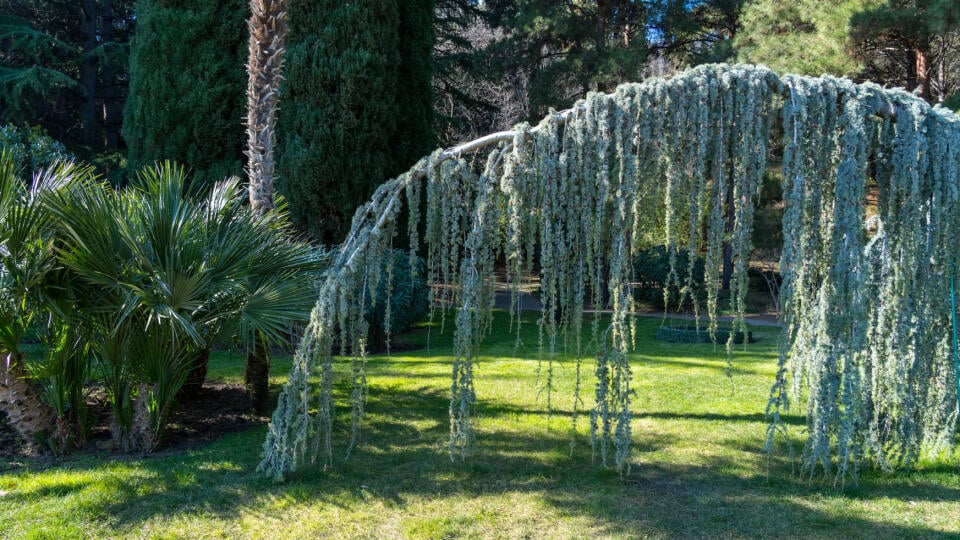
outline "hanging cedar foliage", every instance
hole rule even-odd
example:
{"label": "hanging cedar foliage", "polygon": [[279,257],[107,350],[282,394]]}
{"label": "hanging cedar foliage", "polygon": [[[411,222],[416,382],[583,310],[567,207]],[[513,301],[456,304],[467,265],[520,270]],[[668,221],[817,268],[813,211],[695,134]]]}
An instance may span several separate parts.
{"label": "hanging cedar foliage", "polygon": [[[955,375],[950,364],[948,281],[960,253],[960,125],[956,116],[905,93],[833,78],[780,77],[763,67],[714,65],[698,67],[669,79],[620,86],[612,95],[592,94],[568,111],[548,116],[536,128],[525,125],[429,156],[402,175],[382,185],[354,217],[353,226],[329,272],[269,429],[260,469],[279,478],[309,460],[332,461],[331,428],[334,335],[339,335],[340,353],[353,356],[353,426],[349,449],[358,441],[366,390],[363,298],[375,290],[394,234],[401,204],[409,204],[411,257],[422,242],[427,251],[427,280],[457,306],[450,407],[450,457],[465,456],[474,433],[470,412],[476,398],[472,376],[482,338],[490,330],[495,260],[504,257],[516,300],[519,280],[538,260],[542,302],[541,345],[549,370],[559,340],[576,344],[578,375],[582,353],[595,355],[596,381],[589,428],[596,460],[624,471],[630,464],[631,429],[632,263],[634,255],[654,243],[688,251],[692,262],[702,253],[706,267],[706,313],[710,330],[715,333],[724,243],[732,250],[734,270],[728,302],[742,331],[754,205],[773,146],[783,145],[784,243],[782,263],[785,328],[778,374],[771,394],[769,439],[784,431],[780,416],[791,396],[805,407],[809,433],[803,455],[804,470],[852,478],[864,459],[890,467],[909,466],[924,452],[937,452],[952,442],[957,419]],[[679,269],[674,258],[666,287],[690,295],[694,266]],[[591,340],[581,339],[585,306],[611,311],[608,325],[593,315]],[[864,197],[868,181],[879,184],[879,215],[866,221]],[[479,174],[460,156],[497,143]],[[315,390],[307,381],[316,367],[321,383]],[[419,215],[426,219],[424,239],[416,235]],[[421,186],[425,186],[427,207],[420,210]]]}

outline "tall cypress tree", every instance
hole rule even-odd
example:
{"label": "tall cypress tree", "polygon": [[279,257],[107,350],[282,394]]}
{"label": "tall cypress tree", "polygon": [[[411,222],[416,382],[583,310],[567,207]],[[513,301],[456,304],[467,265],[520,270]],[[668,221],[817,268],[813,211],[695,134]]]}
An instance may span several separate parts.
{"label": "tall cypress tree", "polygon": [[362,0],[358,1],[319,0],[290,3],[287,67],[278,116],[278,190],[287,198],[294,221],[315,239],[327,243],[339,243],[349,226],[355,208],[385,179],[406,169],[417,158],[432,149],[434,139],[430,80],[432,72],[432,0]]}
{"label": "tall cypress tree", "polygon": [[395,158],[394,169],[388,172],[393,176],[407,169],[419,158],[434,149],[435,143],[432,79],[433,74],[434,16],[435,0],[398,0],[399,9],[400,63],[398,67],[398,90],[396,94],[399,119],[394,137]]}
{"label": "tall cypress tree", "polygon": [[137,4],[137,28],[130,55],[130,91],[124,113],[123,135],[129,147],[129,164],[134,169],[161,159],[176,160],[191,168],[203,182],[243,173],[243,159],[247,40],[246,19],[248,12],[246,0],[140,0]]}

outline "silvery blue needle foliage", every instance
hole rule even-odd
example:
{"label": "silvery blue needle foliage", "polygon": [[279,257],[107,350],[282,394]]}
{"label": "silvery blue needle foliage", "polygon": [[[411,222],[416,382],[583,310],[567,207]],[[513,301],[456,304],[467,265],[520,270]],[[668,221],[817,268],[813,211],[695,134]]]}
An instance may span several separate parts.
{"label": "silvery blue needle foliage", "polygon": [[[478,397],[472,379],[481,341],[490,328],[495,260],[504,257],[516,304],[520,279],[538,264],[543,310],[540,326],[542,355],[547,361],[547,395],[555,352],[565,347],[577,353],[576,403],[580,403],[580,363],[586,354],[595,357],[594,403],[589,413],[595,461],[627,472],[631,459],[631,368],[628,356],[635,341],[631,260],[653,244],[688,250],[690,262],[702,256],[707,269],[705,309],[709,331],[716,332],[723,246],[729,244],[734,268],[728,305],[742,331],[755,202],[771,157],[780,155],[785,199],[782,302],[785,325],[778,370],[768,406],[770,450],[777,435],[786,432],[780,416],[794,401],[807,416],[807,436],[802,456],[804,471],[847,481],[865,461],[890,468],[910,466],[925,452],[940,453],[953,440],[957,417],[956,383],[951,361],[949,281],[960,254],[960,125],[957,116],[901,91],[829,77],[780,76],[761,66],[700,66],[671,78],[623,85],[612,94],[591,94],[568,111],[550,115],[534,127],[527,125],[423,158],[409,171],[382,185],[354,217],[353,227],[329,271],[269,429],[260,469],[280,479],[307,461],[332,462],[331,422],[334,335],[353,358],[353,424],[349,449],[359,441],[366,381],[364,367],[366,332],[359,309],[378,281],[405,201],[414,217],[407,231],[413,251],[424,245],[434,304],[456,307],[450,414],[450,458],[465,458],[475,433],[470,408]],[[682,297],[691,294],[694,266],[679,267],[673,259],[667,286]],[[478,169],[464,155],[490,142],[499,144]],[[866,189],[875,182],[879,196],[876,215],[867,216]],[[586,306],[593,310],[590,338],[581,335]],[[318,389],[307,382],[314,368],[320,369]],[[425,237],[418,236],[417,219],[425,219]],[[425,189],[426,209],[417,206]],[[609,309],[609,322],[598,313]]]}

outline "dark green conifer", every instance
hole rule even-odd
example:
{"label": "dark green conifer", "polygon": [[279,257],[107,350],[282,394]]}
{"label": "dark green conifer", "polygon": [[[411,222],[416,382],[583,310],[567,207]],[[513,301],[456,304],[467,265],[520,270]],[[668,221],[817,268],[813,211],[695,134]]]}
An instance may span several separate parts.
{"label": "dark green conifer", "polygon": [[246,21],[248,13],[246,0],[141,0],[137,5],[137,29],[130,56],[130,93],[125,107],[123,133],[128,145],[129,165],[134,169],[161,159],[176,160],[195,171],[195,178],[208,182],[243,173],[243,159],[247,40]]}
{"label": "dark green conifer", "polygon": [[349,226],[355,208],[385,179],[404,170],[433,146],[432,94],[430,90],[432,39],[432,0],[372,1],[343,2],[332,0],[291,2],[285,78],[278,120],[279,143],[278,190],[287,198],[294,221],[315,239],[327,243],[338,243]]}

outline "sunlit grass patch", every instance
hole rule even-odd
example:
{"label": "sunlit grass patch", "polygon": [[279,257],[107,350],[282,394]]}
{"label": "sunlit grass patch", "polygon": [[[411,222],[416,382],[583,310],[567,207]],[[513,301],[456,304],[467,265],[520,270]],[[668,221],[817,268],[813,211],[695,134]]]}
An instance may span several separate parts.
{"label": "sunlit grass patch", "polygon": [[[737,351],[729,377],[724,346],[660,343],[653,339],[659,319],[641,319],[637,353],[632,358],[635,388],[632,469],[626,477],[593,464],[588,427],[593,388],[593,363],[588,358],[581,367],[583,405],[575,433],[571,421],[576,360],[560,354],[554,368],[553,411],[546,408],[543,358],[537,382],[536,324],[523,326],[524,348],[514,354],[514,335],[506,330],[507,315],[498,313],[497,325],[477,365],[476,440],[467,461],[448,458],[450,337],[433,330],[428,348],[424,330],[399,338],[423,346],[417,350],[371,357],[368,366],[370,392],[361,445],[343,462],[350,410],[338,406],[334,467],[305,469],[279,485],[255,473],[265,432],[263,427],[232,434],[198,449],[133,459],[94,455],[72,456],[58,463],[39,463],[0,475],[0,537],[265,538],[370,538],[797,537],[952,538],[960,534],[960,474],[956,457],[923,464],[916,472],[891,475],[865,470],[859,485],[841,490],[793,476],[786,453],[775,455],[768,474],[768,458],[762,451],[766,422],[763,413],[775,365],[776,328],[756,330],[760,341]],[[210,363],[215,377],[242,380],[242,356],[225,354]],[[348,366],[342,366],[337,389],[340,405],[349,391]],[[274,359],[274,380],[279,384],[290,359]],[[787,417],[793,437],[802,437],[802,418]]]}

